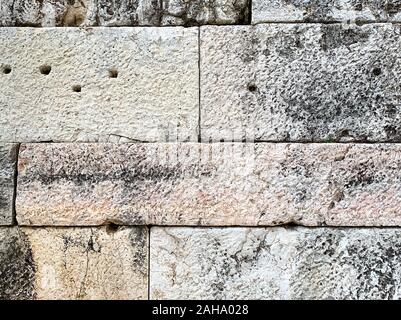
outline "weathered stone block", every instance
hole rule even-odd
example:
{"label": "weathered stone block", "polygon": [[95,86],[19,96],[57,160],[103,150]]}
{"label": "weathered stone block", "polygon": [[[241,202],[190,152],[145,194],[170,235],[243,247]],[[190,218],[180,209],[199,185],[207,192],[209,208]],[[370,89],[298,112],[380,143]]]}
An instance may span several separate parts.
{"label": "weathered stone block", "polygon": [[144,228],[120,228],[116,229],[111,227],[93,228],[0,228],[0,299],[146,299],[148,290],[147,284],[148,274],[148,230]]}
{"label": "weathered stone block", "polygon": [[401,226],[401,145],[383,144],[241,144],[237,143],[207,144],[184,143],[180,144],[32,144],[22,145],[20,149],[18,185],[16,208],[18,222],[23,225],[97,225],[111,222],[119,224],[192,225],[277,225],[292,222],[305,225],[360,226]]}
{"label": "weathered stone block", "polygon": [[170,135],[181,141],[198,139],[197,133],[199,104],[198,89],[198,30],[194,28],[171,27],[167,28],[91,28],[87,29],[67,28],[40,29],[36,28],[0,28],[0,44],[2,51],[0,66],[0,84],[2,91],[0,98],[0,141],[26,142],[31,141],[102,141],[165,141]]}
{"label": "weathered stone block", "polygon": [[401,229],[381,229],[279,228],[162,228],[156,227],[151,229],[150,292],[150,299],[399,299],[401,294],[401,257],[398,253],[401,249]]}
{"label": "weathered stone block", "polygon": [[221,24],[236,24],[248,22],[249,16],[248,0],[218,0],[214,1],[198,0],[92,0],[45,0],[41,1],[23,0],[3,0],[0,4],[0,26],[43,26],[47,27],[58,26],[134,26],[138,25],[147,26],[174,25]]}
{"label": "weathered stone block", "polygon": [[375,24],[349,27],[338,24],[273,24],[252,26],[201,27],[201,141],[235,140],[286,141],[296,142],[305,141],[401,141],[400,109],[401,105],[400,85],[401,81],[401,29],[395,24]]}
{"label": "weathered stone block", "polygon": [[12,224],[13,220],[13,210],[14,184],[17,155],[17,144],[0,144],[0,225],[8,225]]}
{"label": "weathered stone block", "polygon": [[401,4],[399,0],[365,0],[363,1],[345,0],[252,0],[252,23],[269,22],[342,22],[348,21],[365,22],[377,22],[390,21],[397,22],[401,21]]}

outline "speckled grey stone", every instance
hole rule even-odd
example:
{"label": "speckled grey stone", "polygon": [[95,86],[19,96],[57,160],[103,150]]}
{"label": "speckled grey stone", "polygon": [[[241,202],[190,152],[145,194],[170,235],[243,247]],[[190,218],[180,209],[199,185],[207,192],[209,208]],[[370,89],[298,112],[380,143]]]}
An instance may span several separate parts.
{"label": "speckled grey stone", "polygon": [[12,224],[13,220],[13,209],[14,183],[16,166],[17,154],[17,150],[18,146],[15,144],[0,144],[0,225],[8,225]]}
{"label": "speckled grey stone", "polygon": [[99,228],[34,228],[0,227],[0,299],[24,300],[41,299],[49,300],[92,299],[148,299],[148,230],[144,228],[129,228],[108,226]]}
{"label": "speckled grey stone", "polygon": [[380,22],[384,21],[401,22],[401,2],[398,0],[307,0],[252,0],[252,23],[271,22],[343,22],[347,21],[364,22]]}
{"label": "speckled grey stone", "polygon": [[150,292],[150,299],[401,299],[401,229],[377,229],[285,228],[167,228],[155,227],[151,229]]}
{"label": "speckled grey stone", "polygon": [[295,223],[310,226],[328,225],[335,226],[401,226],[401,144],[327,144],[217,143],[211,144],[189,143],[153,143],[146,144],[21,144],[18,165],[18,186],[16,204],[17,220],[19,224],[43,226],[56,225],[97,225],[110,223],[136,225],[180,225],[241,226],[276,225]]}
{"label": "speckled grey stone", "polygon": [[0,26],[43,26],[47,27],[56,26],[134,26],[138,25],[145,26],[176,25],[221,24],[241,24],[249,21],[249,0],[216,0],[212,1],[204,0],[78,0],[2,0],[0,4]]}
{"label": "speckled grey stone", "polygon": [[268,25],[245,26],[201,27],[201,141],[261,140],[266,141],[317,141],[322,142],[343,141],[401,141],[401,26],[389,24],[377,24],[347,26],[339,24],[272,24]]}

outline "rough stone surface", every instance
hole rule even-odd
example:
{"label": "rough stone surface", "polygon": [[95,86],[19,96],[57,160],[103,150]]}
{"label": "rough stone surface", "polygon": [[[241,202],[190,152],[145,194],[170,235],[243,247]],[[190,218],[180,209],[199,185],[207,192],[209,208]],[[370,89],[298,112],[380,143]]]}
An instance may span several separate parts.
{"label": "rough stone surface", "polygon": [[10,225],[13,221],[13,209],[14,183],[14,179],[16,166],[17,154],[17,144],[0,144],[0,225]]}
{"label": "rough stone surface", "polygon": [[374,24],[358,26],[346,26],[339,24],[273,24],[250,26],[201,27],[201,141],[219,141],[223,139],[230,141],[256,140],[265,141],[317,141],[321,142],[334,141],[401,141],[400,109],[401,103],[400,87],[401,63],[401,30],[398,25],[386,24]]}
{"label": "rough stone surface", "polygon": [[397,0],[300,0],[252,0],[252,23],[269,22],[341,22],[345,21],[374,22],[390,21],[397,22],[401,22],[401,2]]}
{"label": "rough stone surface", "polygon": [[401,146],[397,144],[248,144],[232,143],[202,144],[185,143],[181,144],[29,144],[21,146],[18,167],[19,172],[16,206],[18,223],[25,225],[97,225],[109,222],[120,224],[192,225],[277,225],[292,222],[305,225],[362,226],[401,226]]}
{"label": "rough stone surface", "polygon": [[146,228],[117,228],[112,227],[92,228],[0,228],[0,299],[147,299],[148,249],[148,232]]}
{"label": "rough stone surface", "polygon": [[401,231],[397,229],[378,229],[280,228],[161,228],[151,228],[150,293],[152,299],[399,299],[401,295],[401,257],[399,253],[401,249]]}
{"label": "rough stone surface", "polygon": [[199,139],[197,132],[199,114],[198,37],[198,28],[167,27],[163,28],[91,28],[87,29],[67,28],[0,28],[0,43],[2,50],[0,65],[0,86],[2,90],[0,97],[0,141],[11,142],[64,141],[118,142],[134,140],[149,141],[164,141],[170,136],[182,141]]}
{"label": "rough stone surface", "polygon": [[88,0],[43,0],[39,1],[25,0],[2,0],[0,4],[0,26],[42,26],[46,27],[59,26],[134,26],[187,25],[210,24],[238,24],[248,22],[249,18],[248,0],[216,0],[212,1],[202,0]]}
{"label": "rough stone surface", "polygon": [[36,297],[34,286],[34,281],[36,269],[33,259],[32,252],[28,238],[19,228],[5,227],[0,227],[0,300],[10,300],[33,299]]}

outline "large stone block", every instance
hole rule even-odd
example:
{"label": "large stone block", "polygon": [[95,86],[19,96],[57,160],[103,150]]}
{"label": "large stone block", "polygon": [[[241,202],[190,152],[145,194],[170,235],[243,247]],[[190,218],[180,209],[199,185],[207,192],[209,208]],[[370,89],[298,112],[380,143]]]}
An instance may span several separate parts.
{"label": "large stone block", "polygon": [[343,22],[347,21],[366,22],[381,22],[386,21],[401,22],[401,4],[399,0],[366,0],[362,1],[346,0],[252,0],[252,23],[269,22]]}
{"label": "large stone block", "polygon": [[0,84],[2,91],[0,98],[0,141],[30,142],[35,141],[102,141],[164,141],[170,137],[182,141],[199,139],[197,133],[199,111],[198,42],[198,28],[169,27],[165,28],[140,28],[91,28],[87,29],[69,28],[0,28],[0,45],[2,49],[0,65]]}
{"label": "large stone block", "polygon": [[399,299],[401,295],[401,229],[378,229],[282,228],[155,228],[151,228],[150,291],[150,299]]}
{"label": "large stone block", "polygon": [[115,228],[111,227],[93,228],[15,228],[0,228],[0,299],[146,299],[148,290],[148,230],[144,228]]}
{"label": "large stone block", "polygon": [[21,225],[97,225],[112,222],[117,224],[190,225],[278,225],[292,222],[310,226],[324,225],[341,226],[401,226],[401,146],[388,144],[273,144],[267,143],[251,144],[229,143],[203,144],[184,143],[180,144],[27,144],[20,147],[18,186],[16,203],[17,219]]}
{"label": "large stone block", "polygon": [[374,24],[348,27],[340,24],[273,24],[251,26],[201,27],[201,141],[235,140],[284,141],[298,142],[303,141],[401,141],[401,97],[400,93],[401,73],[401,29],[395,24]]}
{"label": "large stone block", "polygon": [[17,155],[17,148],[18,148],[16,144],[0,144],[0,225],[8,225],[12,224],[13,220],[13,201],[15,184],[15,175]]}
{"label": "large stone block", "polygon": [[40,1],[24,0],[2,0],[0,4],[0,26],[43,26],[47,27],[56,26],[134,26],[138,25],[145,26],[176,25],[221,24],[236,24],[248,22],[249,18],[249,0],[218,0],[214,1],[200,0],[94,0],[44,0]]}

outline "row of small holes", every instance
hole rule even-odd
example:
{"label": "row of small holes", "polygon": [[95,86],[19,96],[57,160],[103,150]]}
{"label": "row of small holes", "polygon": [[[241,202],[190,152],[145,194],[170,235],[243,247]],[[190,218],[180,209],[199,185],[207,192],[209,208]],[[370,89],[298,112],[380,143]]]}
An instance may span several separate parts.
{"label": "row of small holes", "polygon": [[[49,75],[51,71],[51,66],[47,65],[43,65],[39,67],[39,69],[40,73],[44,75]],[[112,78],[117,78],[118,76],[118,71],[115,69],[110,69],[109,72],[109,77]],[[10,74],[12,70],[13,69],[9,66],[7,65],[3,67],[2,70],[4,74]],[[81,92],[81,88],[82,89],[80,85],[74,85],[71,89],[75,92]]]}

